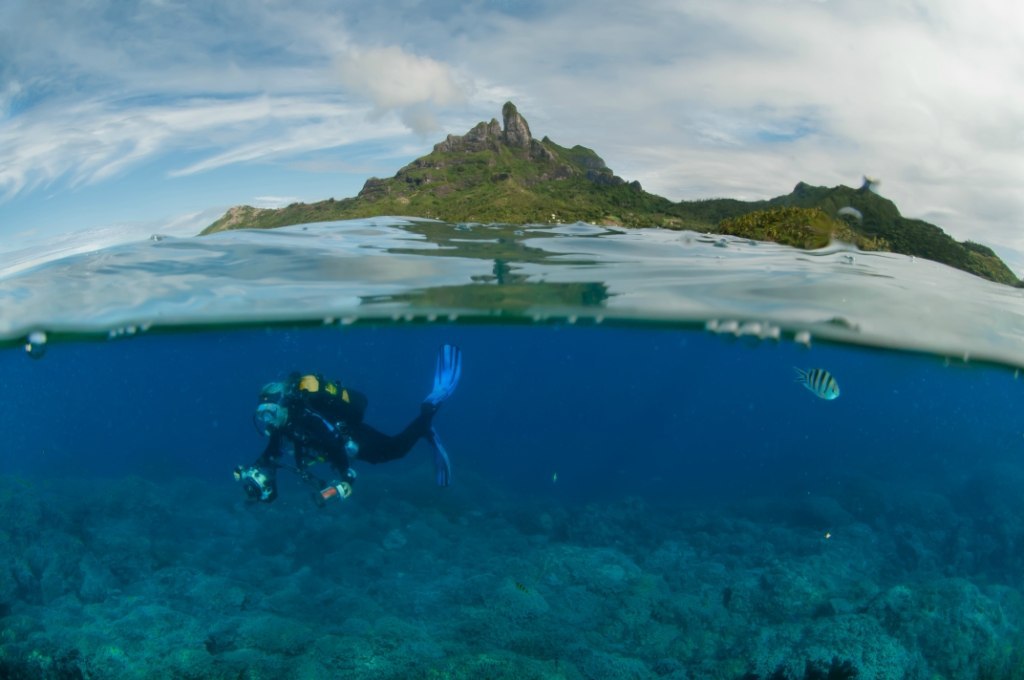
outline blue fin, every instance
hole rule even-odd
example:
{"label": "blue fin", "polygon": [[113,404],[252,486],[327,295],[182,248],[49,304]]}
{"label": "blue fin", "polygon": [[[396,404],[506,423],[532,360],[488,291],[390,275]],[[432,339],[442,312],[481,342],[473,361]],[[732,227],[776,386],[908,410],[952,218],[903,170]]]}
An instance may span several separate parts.
{"label": "blue fin", "polygon": [[427,440],[434,450],[435,454],[435,463],[436,481],[438,486],[445,487],[450,485],[452,476],[450,459],[435,429],[431,427],[427,436]]}
{"label": "blue fin", "polygon": [[462,368],[462,356],[461,351],[457,346],[447,344],[442,346],[438,354],[433,387],[431,392],[424,401],[434,406],[438,406],[450,397],[456,388],[460,379]]}

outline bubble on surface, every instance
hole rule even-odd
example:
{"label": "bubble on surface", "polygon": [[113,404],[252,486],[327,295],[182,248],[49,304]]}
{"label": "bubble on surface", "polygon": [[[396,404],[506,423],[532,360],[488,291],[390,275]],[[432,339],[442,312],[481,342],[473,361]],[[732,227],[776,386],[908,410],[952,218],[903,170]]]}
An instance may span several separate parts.
{"label": "bubble on surface", "polygon": [[748,335],[760,337],[763,330],[763,326],[760,322],[748,321],[740,325],[737,331],[739,335]]}
{"label": "bubble on surface", "polygon": [[108,331],[107,335],[108,339],[113,339],[121,337],[134,335],[145,329],[135,325],[128,325],[126,326],[113,328]]}
{"label": "bubble on surface", "polygon": [[731,334],[735,335],[738,334],[739,324],[737,320],[722,320],[716,322],[713,327],[709,327],[709,330],[721,334]]}
{"label": "bubble on surface", "polygon": [[35,359],[41,358],[45,355],[47,342],[47,334],[41,330],[37,330],[29,333],[26,340],[25,349],[29,356]]}

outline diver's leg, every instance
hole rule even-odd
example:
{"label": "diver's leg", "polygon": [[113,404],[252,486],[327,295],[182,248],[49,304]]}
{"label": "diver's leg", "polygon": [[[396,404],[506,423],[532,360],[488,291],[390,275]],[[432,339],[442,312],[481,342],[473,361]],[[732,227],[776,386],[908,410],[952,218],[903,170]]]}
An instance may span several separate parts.
{"label": "diver's leg", "polygon": [[398,435],[390,436],[380,432],[366,424],[360,424],[355,430],[353,438],[358,445],[357,459],[374,464],[382,463],[402,458],[410,451],[419,439],[426,437],[430,430],[434,410],[424,408],[420,415],[415,419]]}

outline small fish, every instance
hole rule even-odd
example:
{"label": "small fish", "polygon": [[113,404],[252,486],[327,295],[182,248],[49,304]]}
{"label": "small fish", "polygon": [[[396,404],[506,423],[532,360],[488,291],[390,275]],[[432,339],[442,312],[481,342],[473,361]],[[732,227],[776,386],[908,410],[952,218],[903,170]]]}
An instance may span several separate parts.
{"label": "small fish", "polygon": [[821,399],[828,400],[833,400],[839,397],[840,393],[839,387],[835,379],[827,370],[819,368],[804,370],[795,367],[797,374],[796,380]]}
{"label": "small fish", "polygon": [[515,583],[515,587],[521,592],[526,593],[530,593],[530,591],[528,587],[522,583],[517,581]]}
{"label": "small fish", "polygon": [[558,479],[558,475],[556,471],[552,476],[552,484],[557,483]]}

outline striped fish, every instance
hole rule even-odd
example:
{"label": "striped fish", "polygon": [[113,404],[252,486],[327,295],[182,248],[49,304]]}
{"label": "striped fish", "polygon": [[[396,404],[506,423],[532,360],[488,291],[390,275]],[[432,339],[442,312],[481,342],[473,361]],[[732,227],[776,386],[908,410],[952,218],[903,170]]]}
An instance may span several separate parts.
{"label": "striped fish", "polygon": [[839,387],[835,379],[827,370],[819,368],[804,370],[795,367],[797,374],[796,380],[818,397],[825,400],[833,400],[839,397],[840,393]]}

